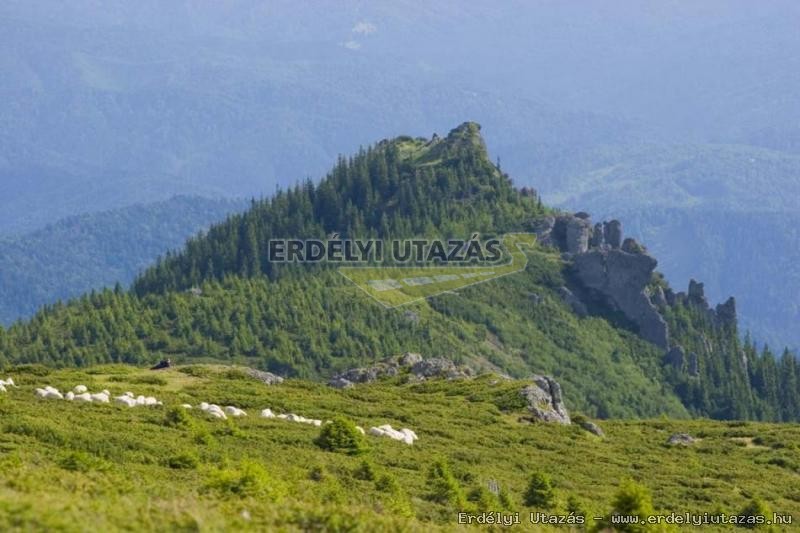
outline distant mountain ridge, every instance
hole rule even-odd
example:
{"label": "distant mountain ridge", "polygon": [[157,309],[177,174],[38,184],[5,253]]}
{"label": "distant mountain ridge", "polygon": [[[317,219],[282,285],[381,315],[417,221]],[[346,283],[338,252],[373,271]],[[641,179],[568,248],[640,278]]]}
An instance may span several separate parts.
{"label": "distant mountain ridge", "polygon": [[161,255],[180,247],[191,236],[247,205],[245,201],[182,196],[162,202],[130,206],[121,209],[67,218],[21,237],[0,239],[0,324],[9,324],[18,319],[30,316],[43,306],[75,297],[88,291],[111,287],[118,283],[126,287],[139,272]]}

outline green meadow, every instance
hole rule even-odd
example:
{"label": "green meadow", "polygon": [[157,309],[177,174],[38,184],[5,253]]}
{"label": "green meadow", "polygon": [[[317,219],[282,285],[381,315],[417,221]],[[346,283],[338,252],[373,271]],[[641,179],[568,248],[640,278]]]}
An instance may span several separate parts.
{"label": "green meadow", "polygon": [[[610,515],[623,485],[632,481],[645,495],[655,513],[741,513],[755,502],[760,508],[800,518],[800,425],[686,420],[600,421],[606,437],[592,435],[579,427],[529,423],[518,391],[526,382],[485,375],[472,380],[412,382],[405,376],[341,391],[300,379],[269,387],[250,377],[240,368],[217,365],[191,365],[155,372],[122,365],[60,370],[31,365],[8,369],[18,386],[0,395],[0,531],[148,530],[153,531],[311,530],[324,531],[450,531],[470,528],[457,523],[457,512],[520,512],[523,524],[531,512],[586,514],[588,531],[596,527],[592,517]],[[365,428],[386,424],[413,429],[420,439],[413,445],[368,435],[360,437],[357,450],[330,450],[320,445],[321,427],[258,416],[263,408],[325,420],[344,419]],[[95,391],[108,388],[114,397],[126,391],[158,397],[164,406],[136,407],[35,398],[35,388],[50,385],[66,392],[80,383]],[[248,417],[213,420],[197,409],[181,409],[183,402],[196,406],[201,402],[238,406],[248,412]],[[547,502],[531,505],[528,488],[534,475],[549,479]],[[698,439],[690,446],[667,446],[668,437],[682,431]],[[708,526],[698,531],[730,530]]]}

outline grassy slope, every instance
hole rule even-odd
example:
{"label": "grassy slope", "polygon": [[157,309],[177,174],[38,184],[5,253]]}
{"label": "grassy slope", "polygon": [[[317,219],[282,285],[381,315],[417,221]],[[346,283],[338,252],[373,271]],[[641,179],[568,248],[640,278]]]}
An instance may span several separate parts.
{"label": "grassy slope", "polygon": [[[528,512],[521,499],[529,474],[540,470],[554,477],[561,511],[569,495],[578,499],[589,514],[606,513],[619,481],[630,476],[651,488],[657,510],[686,512],[738,512],[751,497],[764,498],[775,511],[800,515],[800,493],[796,488],[800,432],[797,425],[658,420],[602,423],[608,437],[602,440],[574,427],[523,424],[517,421],[523,410],[513,400],[521,384],[486,376],[470,382],[382,383],[341,391],[297,379],[271,388],[222,367],[192,367],[155,373],[122,366],[53,371],[45,377],[20,368],[12,373],[21,387],[0,396],[0,529],[82,530],[89,524],[100,529],[173,530],[207,530],[251,528],[351,527],[367,531],[390,528],[424,530],[453,528],[455,508],[429,500],[428,470],[437,458],[446,458],[466,492],[495,480],[510,499],[510,510]],[[320,430],[308,425],[257,418],[263,407],[325,419],[340,413],[367,427],[386,423],[413,428],[421,438],[414,446],[368,436],[369,451],[359,458],[321,450],[312,442]],[[115,395],[127,390],[158,396],[165,407],[128,409],[116,406],[35,400],[33,387],[49,384],[65,390],[80,382],[95,390],[108,387]],[[251,416],[227,423],[207,420],[192,411],[189,426],[171,427],[163,422],[171,406],[202,401],[239,405]],[[399,482],[400,491],[381,491],[375,481],[360,479],[355,473],[364,459],[373,464],[378,478],[387,473]],[[253,483],[228,484],[229,490],[210,486],[221,479],[220,468],[239,473],[254,468]],[[689,448],[671,448],[663,445],[669,435],[683,430],[703,439]],[[188,454],[200,457],[196,468],[170,469],[169,460]],[[235,493],[241,487],[254,489],[253,495]],[[491,511],[501,506],[489,501]]]}

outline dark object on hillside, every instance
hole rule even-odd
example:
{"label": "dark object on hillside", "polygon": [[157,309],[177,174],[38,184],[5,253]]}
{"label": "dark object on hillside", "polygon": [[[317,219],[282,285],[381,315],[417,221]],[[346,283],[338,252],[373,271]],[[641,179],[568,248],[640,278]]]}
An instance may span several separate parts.
{"label": "dark object on hillside", "polygon": [[152,370],[158,370],[162,369],[169,368],[172,366],[171,360],[169,359],[164,359],[154,366],[149,369]]}

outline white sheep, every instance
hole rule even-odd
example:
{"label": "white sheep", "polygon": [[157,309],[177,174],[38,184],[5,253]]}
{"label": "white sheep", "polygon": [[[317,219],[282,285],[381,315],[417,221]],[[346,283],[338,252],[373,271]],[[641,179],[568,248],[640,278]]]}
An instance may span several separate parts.
{"label": "white sheep", "polygon": [[110,397],[111,395],[111,394],[108,389],[104,389],[100,392],[104,394]]}
{"label": "white sheep", "polygon": [[122,396],[115,397],[115,402],[120,404],[125,405],[128,407],[132,407],[136,406],[136,401],[135,399],[131,397],[126,395],[122,395]]}
{"label": "white sheep", "polygon": [[16,386],[12,378],[8,378],[5,380],[0,380],[0,386],[6,387],[11,386],[16,387]]}
{"label": "white sheep", "polygon": [[191,409],[193,408],[191,404],[189,404],[183,403],[185,404],[181,404],[181,407],[185,409]]}
{"label": "white sheep", "polygon": [[50,386],[47,386],[43,389],[37,387],[36,392],[37,397],[40,397],[46,399],[63,399],[63,395],[56,389]]}
{"label": "white sheep", "polygon": [[266,408],[261,411],[260,417],[264,418],[268,418],[273,419],[271,418],[276,418],[275,414],[268,408]]}
{"label": "white sheep", "polygon": [[[227,416],[221,407],[215,404],[208,404],[204,402],[201,405],[201,409],[212,417],[220,419],[227,419]],[[202,407],[205,406],[205,408]]]}
{"label": "white sheep", "polygon": [[65,396],[65,399],[69,401],[73,401],[75,396],[74,392],[70,391],[68,391]]}
{"label": "white sheep", "polygon": [[400,431],[407,437],[411,439],[412,443],[417,440],[418,440],[418,438],[417,434],[413,431],[407,428],[402,428]]}
{"label": "white sheep", "polygon": [[[149,396],[144,398],[144,405],[149,406],[151,406],[158,405],[158,401],[155,397]],[[138,402],[138,397],[137,399],[137,404]]]}
{"label": "white sheep", "polygon": [[247,416],[246,412],[245,411],[234,406],[226,406],[225,409],[226,414],[230,415],[234,417],[238,417]]}
{"label": "white sheep", "polygon": [[79,401],[92,403],[92,395],[87,392],[83,392],[85,393],[75,394],[74,399],[74,401]]}
{"label": "white sheep", "polygon": [[0,383],[0,392],[7,392],[7,390],[4,384]]}
{"label": "white sheep", "polygon": [[365,430],[361,427],[360,426],[356,426],[356,430],[357,430],[363,435],[367,434],[366,433]]}
{"label": "white sheep", "polygon": [[416,433],[409,429],[405,428],[402,430],[396,430],[390,425],[386,424],[378,427],[371,427],[368,434],[375,436],[381,436],[386,437],[403,442],[410,445],[417,439]]}
{"label": "white sheep", "polygon": [[109,396],[104,392],[100,392],[102,393],[95,393],[90,395],[92,401],[96,402],[105,403],[109,403]]}
{"label": "white sheep", "polygon": [[88,390],[86,386],[82,385],[76,385],[73,390],[74,393],[78,394],[82,394],[87,392]]}

